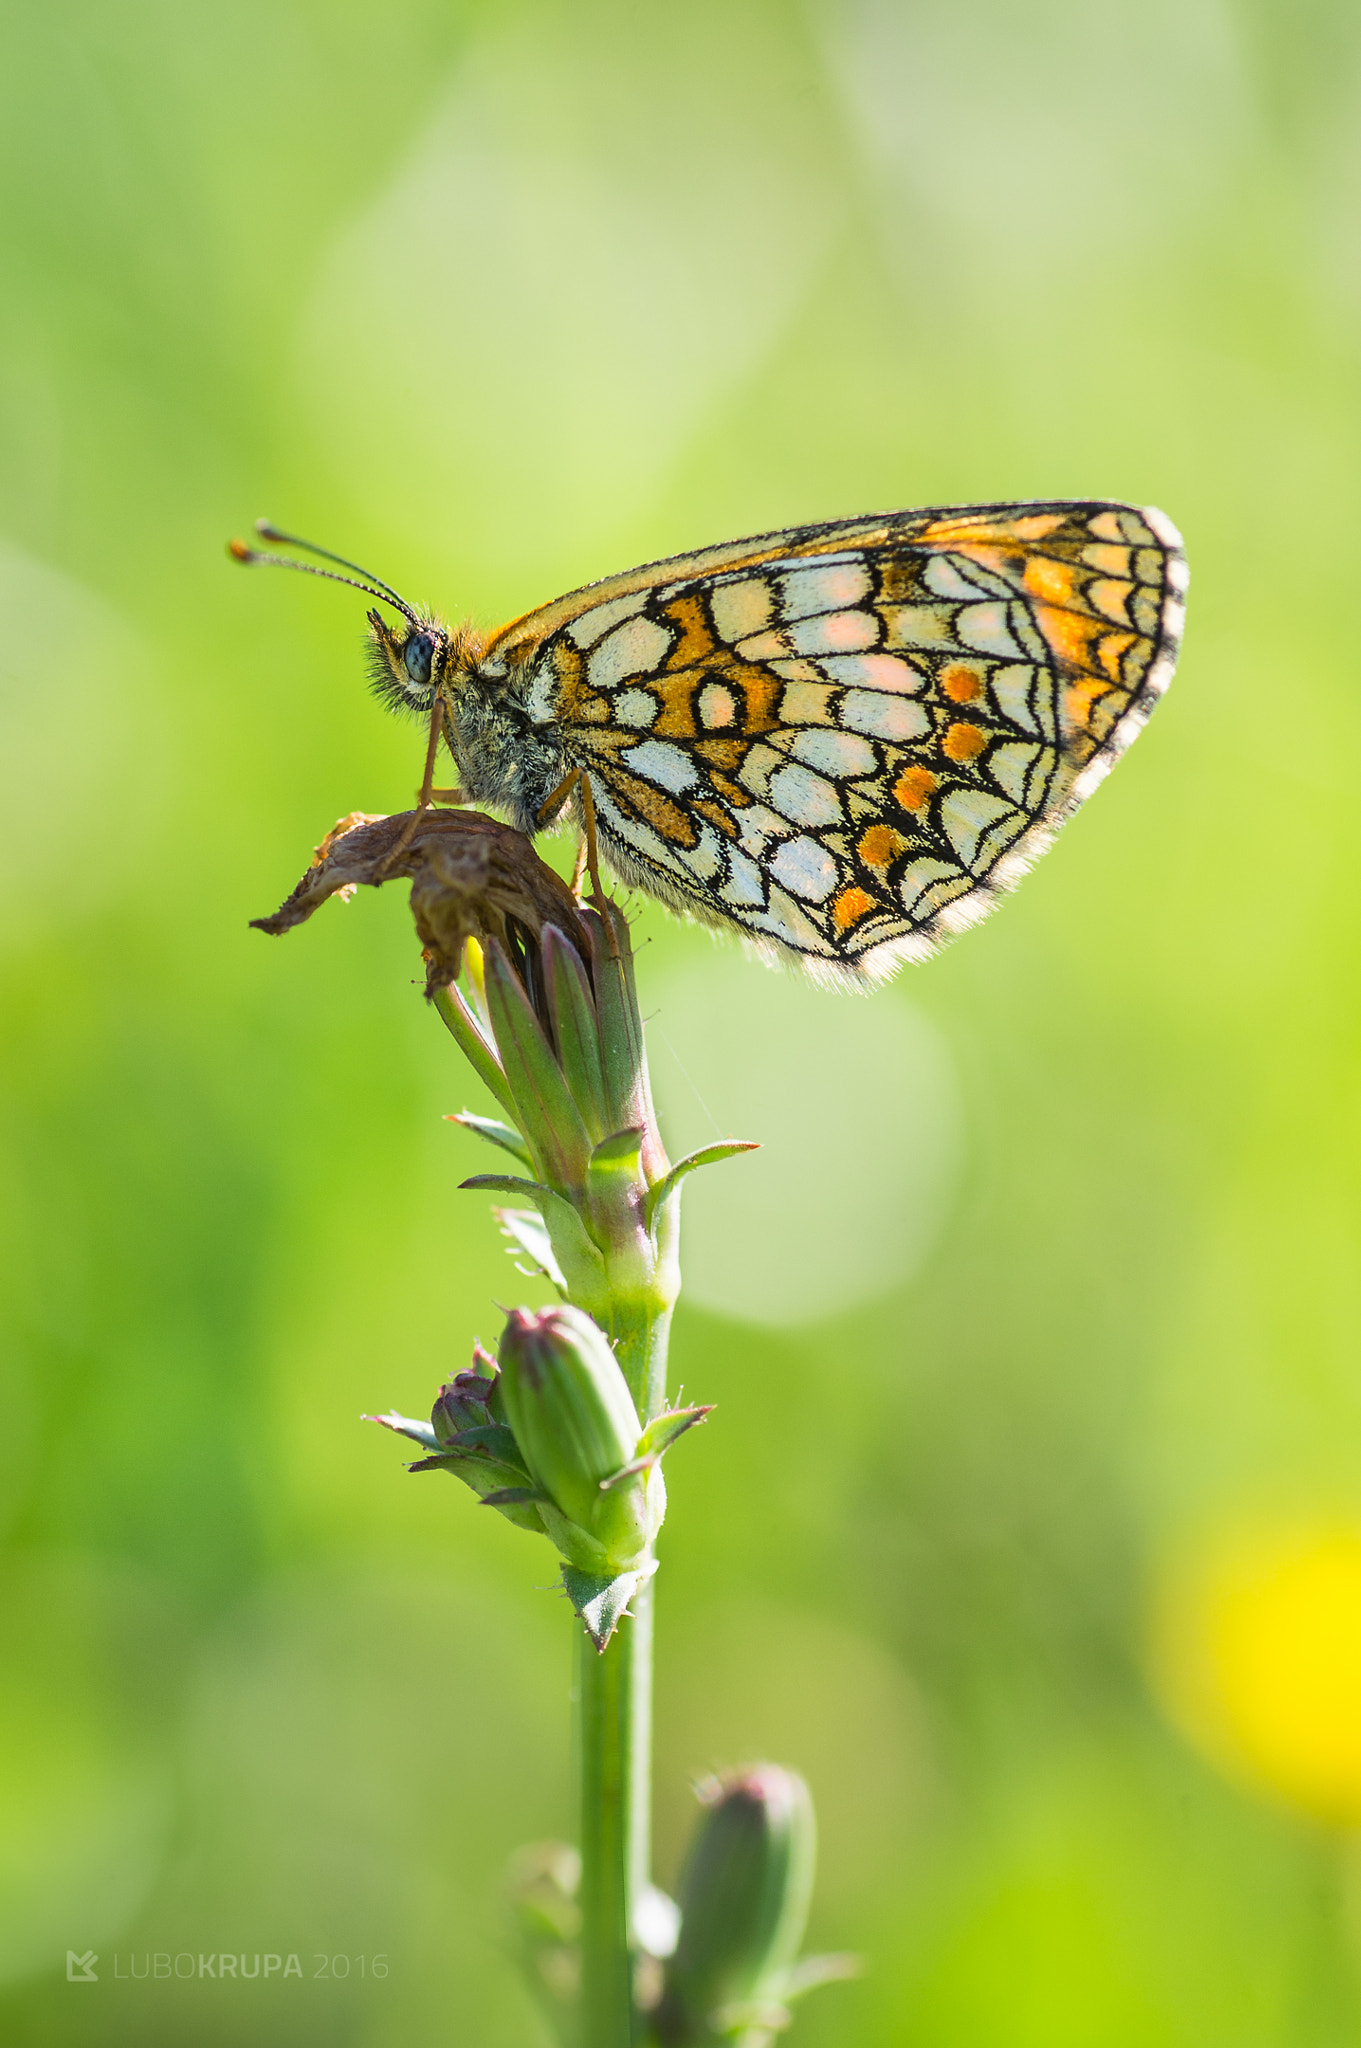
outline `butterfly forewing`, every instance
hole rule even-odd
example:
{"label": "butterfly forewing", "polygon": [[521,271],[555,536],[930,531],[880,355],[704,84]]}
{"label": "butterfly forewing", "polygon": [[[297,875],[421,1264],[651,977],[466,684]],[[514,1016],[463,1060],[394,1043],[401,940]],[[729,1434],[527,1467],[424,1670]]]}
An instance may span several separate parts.
{"label": "butterfly forewing", "polygon": [[919,957],[981,914],[1014,882],[1138,730],[1173,672],[1186,577],[1178,536],[1161,514],[1112,502],[933,509],[796,529],[648,566],[577,593],[507,628],[486,651],[528,665],[569,760],[589,773],[604,853],[624,878],[709,921],[729,924],[830,968],[881,974],[898,958]]}

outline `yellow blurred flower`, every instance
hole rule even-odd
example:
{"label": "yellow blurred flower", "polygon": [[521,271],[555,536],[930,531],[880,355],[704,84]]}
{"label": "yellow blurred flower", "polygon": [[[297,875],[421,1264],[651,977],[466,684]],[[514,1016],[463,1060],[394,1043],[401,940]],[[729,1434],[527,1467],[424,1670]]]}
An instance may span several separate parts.
{"label": "yellow blurred flower", "polygon": [[1153,1608],[1152,1663],[1155,1686],[1173,1719],[1219,1766],[1332,1826],[1361,1826],[1361,1519],[1332,1517],[1239,1524],[1178,1559],[1165,1575]]}

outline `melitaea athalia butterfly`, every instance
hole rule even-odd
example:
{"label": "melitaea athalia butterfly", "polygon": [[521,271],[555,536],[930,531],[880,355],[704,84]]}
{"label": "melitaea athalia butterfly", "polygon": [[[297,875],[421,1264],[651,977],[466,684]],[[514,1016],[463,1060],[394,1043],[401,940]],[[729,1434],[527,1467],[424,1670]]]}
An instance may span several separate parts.
{"label": "melitaea athalia butterfly", "polygon": [[680,911],[787,954],[828,978],[876,979],[975,922],[1016,882],[1139,731],[1174,673],[1188,575],[1178,533],[1162,513],[1110,500],[929,508],[795,527],[642,566],[577,590],[485,636],[466,625],[450,630],[373,579],[372,593],[404,615],[397,632],[370,611],[374,685],[392,707],[434,715],[424,795],[429,796],[436,723],[459,771],[459,800],[492,804],[530,835],[568,806],[619,878]]}

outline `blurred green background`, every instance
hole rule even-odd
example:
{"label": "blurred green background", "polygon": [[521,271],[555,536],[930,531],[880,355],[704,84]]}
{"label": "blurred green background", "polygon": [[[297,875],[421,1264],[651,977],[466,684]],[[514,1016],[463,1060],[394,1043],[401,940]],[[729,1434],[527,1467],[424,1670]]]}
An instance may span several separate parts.
{"label": "blurred green background", "polygon": [[[864,1950],[870,1973],[809,2003],[794,2037],[811,2048],[1312,2048],[1361,2040],[1361,1453],[1358,1372],[1357,559],[1361,533],[1361,15],[1342,0],[817,0],[507,1],[19,0],[0,15],[0,763],[4,1337],[0,1363],[0,2032],[22,2044],[267,2043],[535,2048],[539,2023],[500,1944],[500,1869],[518,1841],[567,1829],[568,1628],[547,1555],[439,1477],[411,1479],[364,1409],[419,1411],[522,1286],[467,1175],[488,1163],[441,1115],[477,1098],[415,986],[419,965],[399,891],[332,908],[287,942],[253,934],[339,813],[408,803],[420,739],[379,712],[361,682],[359,598],[228,567],[222,542],[262,512],[372,563],[407,593],[486,623],[638,559],[803,519],[932,501],[1106,493],[1161,504],[1185,531],[1193,579],[1183,672],[1140,745],[998,917],[868,1001],[819,995],[647,910],[640,971],[658,1094],[677,1145],[732,1128],[768,1149],[692,1184],[674,1377],[718,1414],[675,1458],[660,1600],[658,1876],[674,1879],[697,1772],[768,1753],[807,1772],[823,1829],[815,1944]],[[304,1977],[232,1985],[196,1976],[200,1953],[299,1953]],[[98,1983],[67,1983],[66,1950],[99,1952]],[[159,1953],[196,1975],[131,1981]]]}

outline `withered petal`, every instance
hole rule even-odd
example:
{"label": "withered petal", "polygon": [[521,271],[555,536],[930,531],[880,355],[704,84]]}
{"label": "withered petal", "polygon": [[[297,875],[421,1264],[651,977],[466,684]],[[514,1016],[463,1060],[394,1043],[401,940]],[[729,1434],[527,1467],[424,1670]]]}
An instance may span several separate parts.
{"label": "withered petal", "polygon": [[410,812],[379,816],[355,812],[337,822],[318,847],[312,864],[280,908],[270,917],[252,920],[253,927],[277,935],[307,920],[328,897],[397,879],[410,879],[412,911],[427,963],[427,994],[457,978],[466,940],[498,940],[514,958],[523,955],[526,939],[536,947],[546,924],[560,929],[590,967],[590,946],[572,890],[536,854],[529,840],[515,829],[475,810],[431,808],[418,815]]}

